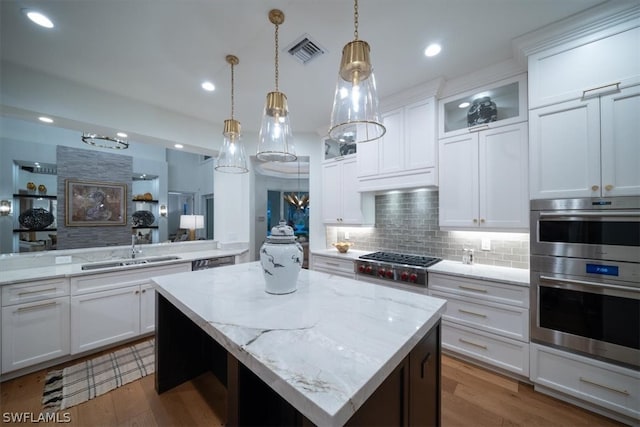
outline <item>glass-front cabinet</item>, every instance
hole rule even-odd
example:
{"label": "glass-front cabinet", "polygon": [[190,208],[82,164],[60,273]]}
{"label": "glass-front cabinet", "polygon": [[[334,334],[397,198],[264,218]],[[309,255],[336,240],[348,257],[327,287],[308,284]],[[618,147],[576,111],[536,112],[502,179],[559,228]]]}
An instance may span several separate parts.
{"label": "glass-front cabinet", "polygon": [[443,138],[524,121],[527,121],[527,96],[526,73],[485,86],[480,89],[473,90],[442,99],[439,104],[439,138]]}

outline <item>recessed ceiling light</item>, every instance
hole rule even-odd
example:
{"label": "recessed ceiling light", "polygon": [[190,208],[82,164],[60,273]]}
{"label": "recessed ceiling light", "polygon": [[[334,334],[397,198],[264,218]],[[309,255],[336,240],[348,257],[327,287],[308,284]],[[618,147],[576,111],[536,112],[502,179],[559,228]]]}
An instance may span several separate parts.
{"label": "recessed ceiling light", "polygon": [[40,26],[47,28],[53,28],[54,26],[53,22],[45,15],[39,12],[27,9],[22,9],[23,13],[33,22]]}
{"label": "recessed ceiling light", "polygon": [[50,118],[45,116],[42,116],[38,118],[41,122],[48,123],[50,123],[49,124],[54,122],[53,119]]}
{"label": "recessed ceiling light", "polygon": [[204,81],[201,86],[205,91],[209,91],[210,92],[215,90],[215,85],[209,81]]}
{"label": "recessed ceiling light", "polygon": [[468,102],[463,102],[457,106],[462,109],[462,108],[466,108],[470,106],[470,103]]}
{"label": "recessed ceiling light", "polygon": [[174,144],[174,147],[178,149],[181,149],[185,147],[181,144]]}
{"label": "recessed ceiling light", "polygon": [[424,54],[428,57],[432,57],[440,53],[441,49],[442,49],[440,45],[435,43],[433,43],[428,46],[425,50]]}
{"label": "recessed ceiling light", "polygon": [[127,138],[129,136],[126,133],[122,132],[118,132],[115,134],[119,137],[123,138]]}

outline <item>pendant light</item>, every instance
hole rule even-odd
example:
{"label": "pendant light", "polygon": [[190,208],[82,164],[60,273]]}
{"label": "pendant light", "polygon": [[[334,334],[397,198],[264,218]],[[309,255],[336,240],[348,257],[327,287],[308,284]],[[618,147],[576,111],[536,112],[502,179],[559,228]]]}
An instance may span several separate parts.
{"label": "pendant light", "polygon": [[246,156],[243,145],[241,142],[241,129],[240,122],[234,119],[234,66],[239,63],[239,59],[233,55],[226,55],[226,62],[231,65],[231,119],[224,120],[223,141],[223,145],[219,153],[216,164],[215,170],[226,173],[248,173]]}
{"label": "pendant light", "polygon": [[370,47],[367,42],[358,39],[358,1],[354,0],[354,22],[355,26],[354,39],[343,48],[338,80],[336,87],[329,134],[330,138],[341,143],[366,142],[375,140],[383,136],[386,131],[380,119],[378,109],[378,101],[374,76],[370,58]]}
{"label": "pendant light", "polygon": [[293,206],[298,210],[304,210],[308,207],[309,203],[309,198],[308,194],[301,197],[300,173],[300,161],[298,158],[298,193],[296,194],[292,192],[283,196],[284,200]]}
{"label": "pendant light", "polygon": [[279,77],[278,62],[279,56],[278,33],[279,27],[284,21],[284,13],[279,10],[275,9],[270,11],[268,16],[271,23],[275,24],[275,91],[268,93],[266,100],[262,118],[262,122],[259,134],[259,139],[256,157],[262,161],[278,161],[282,162],[295,161],[297,158],[293,145],[289,114],[286,95],[279,91],[278,81]]}

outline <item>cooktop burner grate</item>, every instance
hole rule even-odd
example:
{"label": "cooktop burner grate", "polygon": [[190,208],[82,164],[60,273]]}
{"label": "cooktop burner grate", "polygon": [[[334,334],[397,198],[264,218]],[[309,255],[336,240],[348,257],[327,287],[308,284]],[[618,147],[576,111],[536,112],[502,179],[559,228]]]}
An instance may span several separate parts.
{"label": "cooktop burner grate", "polygon": [[402,254],[390,252],[374,252],[374,253],[363,255],[359,257],[360,259],[395,264],[399,264],[426,268],[440,261],[440,258],[426,256]]}

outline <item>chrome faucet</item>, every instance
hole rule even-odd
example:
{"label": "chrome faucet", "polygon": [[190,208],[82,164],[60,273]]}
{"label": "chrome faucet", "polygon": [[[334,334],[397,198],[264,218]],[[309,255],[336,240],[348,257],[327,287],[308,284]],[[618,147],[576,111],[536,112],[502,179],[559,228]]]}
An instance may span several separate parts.
{"label": "chrome faucet", "polygon": [[132,234],[131,245],[131,258],[134,259],[136,255],[136,253],[141,253],[141,251],[140,250],[136,250],[136,246],[137,236],[134,234]]}

